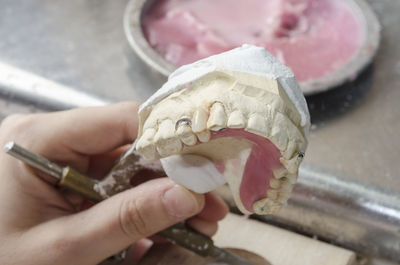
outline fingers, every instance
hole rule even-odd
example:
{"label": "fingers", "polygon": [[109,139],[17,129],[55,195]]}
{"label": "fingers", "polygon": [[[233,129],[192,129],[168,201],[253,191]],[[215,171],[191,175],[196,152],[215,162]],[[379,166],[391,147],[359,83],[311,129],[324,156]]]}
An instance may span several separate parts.
{"label": "fingers", "polygon": [[200,232],[211,237],[217,232],[218,225],[217,222],[211,221],[209,221],[196,217],[193,218],[187,221],[187,224],[195,230]]}
{"label": "fingers", "polygon": [[131,143],[136,137],[138,123],[137,118],[137,103],[120,103],[103,107],[96,107],[77,109],[66,111],[45,114],[23,115],[8,118],[2,125],[2,129],[7,135],[8,141],[13,140],[22,145],[31,147],[31,150],[61,160],[65,154],[73,152],[77,154],[86,155],[98,154],[108,152],[122,145]]}
{"label": "fingers", "polygon": [[[186,219],[200,212],[204,206],[204,196],[195,194],[166,178],[149,181],[115,196],[83,212],[60,219],[56,220],[58,224],[54,226],[46,233],[56,235],[56,239],[62,237],[66,244],[71,249],[64,249],[64,254],[60,253],[64,258],[66,265],[69,258],[65,256],[69,253],[73,253],[79,249],[85,249],[85,264],[92,264],[101,260],[121,250],[137,240],[144,238],[172,225],[173,224]],[[64,232],[59,231],[68,231],[68,233]]]}
{"label": "fingers", "polygon": [[97,179],[101,179],[105,177],[107,173],[111,170],[112,166],[115,165],[116,161],[129,149],[130,145],[125,145],[110,152],[102,154],[96,155],[91,156],[86,174],[91,177]]}
{"label": "fingers", "polygon": [[187,221],[187,224],[196,230],[200,232],[209,236],[213,236],[216,232],[218,227],[217,222],[225,217],[229,210],[227,206],[223,200],[217,195],[212,193],[205,194],[205,205],[203,209],[199,214]]}
{"label": "fingers", "polygon": [[146,238],[140,240],[136,242],[128,249],[126,257],[122,263],[119,265],[131,265],[138,264],[139,260],[148,252],[153,245],[153,241],[150,240]]}
{"label": "fingers", "polygon": [[149,180],[154,179],[160,178],[163,176],[161,176],[156,172],[150,169],[143,169],[139,171],[131,178],[130,182],[132,186],[137,186]]}
{"label": "fingers", "polygon": [[[48,134],[50,140],[57,142],[61,141],[66,146],[76,152],[89,155],[103,153],[110,151],[122,145],[130,143],[136,138],[138,124],[137,117],[137,103],[120,103],[104,107],[100,107],[80,109],[64,112],[64,116],[62,122],[57,124],[57,128],[53,129],[53,132]],[[60,118],[54,113],[52,118],[54,122]]]}
{"label": "fingers", "polygon": [[216,222],[222,219],[226,216],[229,211],[229,209],[225,202],[217,195],[213,193],[207,193],[205,196],[205,206],[203,209],[197,216],[205,220],[210,221]]}

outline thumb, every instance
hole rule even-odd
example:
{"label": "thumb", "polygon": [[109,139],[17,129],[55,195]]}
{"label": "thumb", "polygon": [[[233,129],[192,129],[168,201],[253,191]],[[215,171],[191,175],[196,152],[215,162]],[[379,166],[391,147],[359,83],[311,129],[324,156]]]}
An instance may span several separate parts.
{"label": "thumb", "polygon": [[[204,196],[194,193],[166,178],[161,178],[149,181],[129,190],[114,196],[98,204],[87,210],[65,218],[60,225],[59,229],[70,232],[63,236],[67,246],[74,248],[84,249],[84,254],[82,257],[86,262],[82,264],[89,264],[95,262],[99,262],[105,258],[114,254],[140,239],[151,235],[178,222],[186,219],[200,212],[204,206]],[[74,249],[70,253],[78,253]],[[75,254],[75,265],[77,256]]]}

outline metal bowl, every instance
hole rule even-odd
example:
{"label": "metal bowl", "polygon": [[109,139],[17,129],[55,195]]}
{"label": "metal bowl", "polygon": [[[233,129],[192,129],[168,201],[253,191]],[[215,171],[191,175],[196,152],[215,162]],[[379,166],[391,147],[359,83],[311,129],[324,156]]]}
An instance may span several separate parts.
{"label": "metal bowl", "polygon": [[[325,91],[343,84],[350,80],[354,80],[372,61],[378,49],[380,41],[380,24],[375,14],[369,5],[363,0],[341,0],[346,2],[351,5],[353,9],[359,16],[365,28],[365,36],[364,41],[359,51],[346,65],[332,73],[316,79],[299,83],[305,95],[310,95]],[[144,35],[142,28],[142,18],[156,0],[131,0],[128,4],[124,16],[124,31],[131,46],[140,58],[153,69],[165,76],[169,76],[177,67],[168,62],[156,51],[151,47]]]}

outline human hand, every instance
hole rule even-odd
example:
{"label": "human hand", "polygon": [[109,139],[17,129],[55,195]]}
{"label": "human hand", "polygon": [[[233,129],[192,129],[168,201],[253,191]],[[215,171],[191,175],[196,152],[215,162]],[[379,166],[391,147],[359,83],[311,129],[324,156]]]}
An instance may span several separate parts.
{"label": "human hand", "polygon": [[[213,194],[201,195],[195,194],[166,178],[161,178],[150,180],[88,208],[85,200],[76,194],[52,186],[43,180],[45,176],[41,173],[5,154],[0,154],[0,264],[24,264],[37,265],[56,264],[60,265],[67,264],[83,265],[96,264],[134,243],[129,259],[124,264],[136,259],[142,254],[146,244],[145,238],[173,224],[189,218],[188,225],[208,235],[215,233],[217,226],[216,222],[227,214],[227,206]],[[89,108],[45,114],[15,115],[4,120],[0,128],[0,146],[12,140],[24,147],[57,163],[70,166],[91,177],[99,178],[105,175],[115,161],[135,138],[137,130],[137,105],[133,103],[121,103],[104,107]]]}

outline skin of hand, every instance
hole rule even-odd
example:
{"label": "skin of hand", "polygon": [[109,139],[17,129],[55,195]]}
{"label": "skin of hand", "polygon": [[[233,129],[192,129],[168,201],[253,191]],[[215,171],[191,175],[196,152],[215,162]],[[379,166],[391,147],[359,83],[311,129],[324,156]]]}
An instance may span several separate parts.
{"label": "skin of hand", "polygon": [[[44,180],[43,174],[6,154],[0,153],[0,264],[61,265],[83,265],[96,264],[131,245],[128,257],[124,264],[133,264],[145,252],[149,245],[148,237],[173,224],[188,219],[188,225],[210,236],[216,232],[217,222],[227,214],[227,206],[214,194],[198,195],[166,178],[151,179],[93,206],[87,206],[87,201],[74,193],[54,187]],[[43,114],[13,115],[4,120],[0,128],[0,145],[12,141],[59,164],[68,165],[92,177],[99,178],[105,175],[115,161],[136,137],[138,122],[136,117],[137,103],[120,103],[103,107],[95,107]]]}

